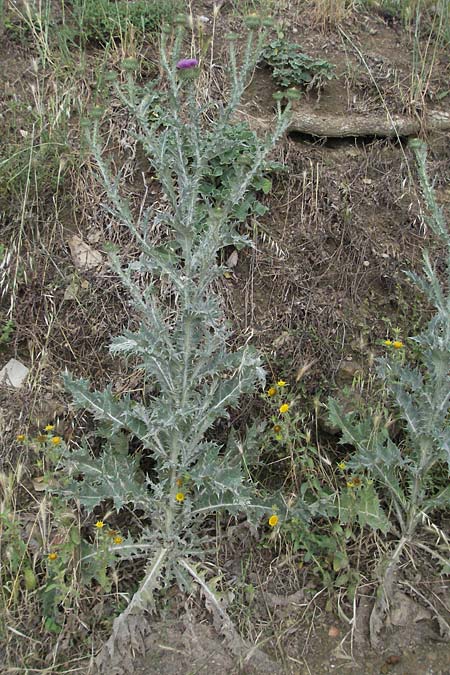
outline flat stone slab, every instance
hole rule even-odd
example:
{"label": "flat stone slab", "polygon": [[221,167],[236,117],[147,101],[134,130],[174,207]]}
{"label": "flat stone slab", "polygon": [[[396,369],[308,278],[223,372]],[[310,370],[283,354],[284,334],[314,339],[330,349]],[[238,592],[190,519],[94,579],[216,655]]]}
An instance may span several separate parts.
{"label": "flat stone slab", "polygon": [[17,388],[20,388],[23,384],[28,376],[29,370],[26,366],[16,359],[12,358],[0,371],[0,384],[6,386]]}

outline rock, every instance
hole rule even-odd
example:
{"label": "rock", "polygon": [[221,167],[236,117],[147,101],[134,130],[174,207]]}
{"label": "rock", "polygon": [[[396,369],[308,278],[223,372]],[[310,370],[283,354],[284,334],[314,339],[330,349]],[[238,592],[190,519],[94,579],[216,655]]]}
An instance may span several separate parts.
{"label": "rock", "polygon": [[29,370],[26,366],[16,359],[12,358],[2,369],[0,372],[0,384],[16,388],[20,388],[23,384],[28,376]]}
{"label": "rock", "polygon": [[355,361],[351,360],[344,360],[340,365],[336,377],[336,381],[338,385],[351,384],[357,374],[362,374],[364,371],[363,367]]}
{"label": "rock", "polygon": [[77,236],[73,235],[68,242],[73,261],[76,268],[81,271],[88,271],[97,268],[102,264],[103,260],[102,254],[94,249]]}

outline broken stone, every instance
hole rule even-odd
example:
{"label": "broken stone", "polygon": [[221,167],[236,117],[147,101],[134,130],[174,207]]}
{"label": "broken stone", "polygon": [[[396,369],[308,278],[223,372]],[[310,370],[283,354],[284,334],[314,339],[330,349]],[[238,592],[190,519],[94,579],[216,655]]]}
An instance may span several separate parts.
{"label": "broken stone", "polygon": [[16,359],[12,358],[2,369],[0,372],[0,384],[16,388],[20,388],[23,384],[30,370],[26,366]]}
{"label": "broken stone", "polygon": [[81,271],[88,271],[97,268],[102,264],[103,260],[102,254],[94,249],[77,236],[73,235],[68,242],[73,261],[76,268]]}

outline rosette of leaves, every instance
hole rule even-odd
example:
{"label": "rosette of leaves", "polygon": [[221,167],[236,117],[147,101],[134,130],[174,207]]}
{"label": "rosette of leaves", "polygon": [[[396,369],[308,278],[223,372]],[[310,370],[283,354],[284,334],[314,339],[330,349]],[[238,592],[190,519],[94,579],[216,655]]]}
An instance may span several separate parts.
{"label": "rosette of leaves", "polygon": [[282,38],[278,38],[271,41],[263,50],[261,62],[270,67],[274,81],[280,86],[284,88],[303,86],[320,90],[326,82],[336,77],[334,70],[334,65],[323,59],[315,59],[302,52],[301,47],[295,43],[291,43]]}

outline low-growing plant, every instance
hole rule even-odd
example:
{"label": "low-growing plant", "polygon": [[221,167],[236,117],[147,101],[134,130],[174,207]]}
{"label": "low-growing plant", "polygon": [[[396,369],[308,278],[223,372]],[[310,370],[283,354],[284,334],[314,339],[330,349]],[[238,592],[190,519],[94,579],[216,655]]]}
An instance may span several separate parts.
{"label": "low-growing plant", "polygon": [[272,71],[272,76],[277,85],[287,88],[306,85],[309,89],[314,88],[320,90],[326,82],[335,77],[334,66],[324,59],[315,59],[303,53],[300,45],[286,41],[283,35],[279,34],[277,38],[269,42],[262,52],[262,62],[268,65]]}
{"label": "low-growing plant", "polygon": [[93,41],[106,45],[111,39],[122,40],[126,32],[131,28],[141,35],[159,32],[163,23],[172,21],[176,14],[180,9],[180,0],[157,0],[128,2],[124,0],[76,0],[73,6],[73,15],[78,25],[77,36],[81,41]]}
{"label": "low-growing plant", "polygon": [[[42,491],[44,487],[55,483],[55,467],[60,458],[64,440],[54,432],[54,426],[50,423],[42,432],[30,437],[25,434],[18,434],[16,440],[18,447],[27,448],[31,457],[37,458],[34,464],[19,462],[14,472],[0,473],[0,605],[5,622],[14,627],[18,613],[32,602],[42,618],[43,630],[57,634],[62,630],[67,614],[72,612],[81,599],[82,594],[96,586],[107,592],[111,589],[114,573],[121,558],[120,546],[129,543],[129,536],[109,526],[106,519],[92,519],[82,529],[78,509],[69,507],[66,500],[54,495],[50,499]],[[31,503],[19,505],[18,498],[31,473],[36,493]]]}
{"label": "low-growing plant", "polygon": [[0,324],[0,349],[9,343],[11,339],[15,329],[15,325],[13,319],[8,319]]}
{"label": "low-growing plant", "polygon": [[[269,466],[273,476],[277,466],[294,494],[290,508],[290,514],[280,527],[293,554],[302,553],[302,563],[309,564],[313,573],[317,574],[326,587],[345,586],[349,591],[357,576],[357,571],[352,570],[348,549],[364,528],[387,532],[390,523],[381,509],[373,482],[364,472],[354,473],[343,460],[335,464],[328,451],[320,446],[317,437],[314,442],[312,430],[318,436],[314,417],[317,417],[319,404],[316,399],[315,410],[308,418],[304,411],[305,406],[297,403],[305,394],[294,395],[288,382],[279,379],[266,390],[264,397],[271,410],[270,423],[267,427],[261,445],[263,467]],[[298,504],[304,512],[305,506],[308,510],[308,518],[295,516]]]}
{"label": "low-growing plant", "polygon": [[[135,217],[131,205],[120,192],[118,178],[113,178],[101,150],[99,110],[92,133],[87,133],[109,197],[112,217],[127,226],[140,247],[140,258],[125,264],[117,250],[110,249],[111,265],[122,281],[142,324],[112,341],[111,354],[127,358],[145,374],[145,395],[137,401],[132,395],[117,396],[111,386],[103,391],[92,391],[88,382],[66,376],[65,381],[76,405],[91,411],[102,422],[103,448],[95,456],[85,440],[62,458],[68,479],[60,478],[59,494],[75,499],[90,512],[104,504],[118,511],[125,507],[143,512],[144,525],[137,542],[117,547],[127,555],[142,555],[149,559],[145,577],[121,621],[135,608],[154,603],[154,590],[175,580],[185,589],[194,578],[208,594],[207,585],[193,562],[203,556],[210,540],[201,530],[206,518],[221,511],[259,521],[264,514],[278,520],[282,507],[273,496],[262,498],[249,477],[246,452],[255,436],[251,432],[245,441],[232,431],[225,446],[211,438],[211,430],[246,393],[253,393],[264,381],[265,375],[258,353],[248,344],[232,351],[229,346],[231,332],[212,287],[224,273],[219,254],[225,246],[250,246],[249,238],[238,233],[236,206],[242,203],[264,164],[268,153],[288,124],[289,108],[282,114],[280,106],[270,136],[249,144],[240,161],[229,166],[225,185],[213,196],[205,193],[204,186],[210,178],[211,163],[230,147],[232,117],[261,51],[264,33],[250,29],[242,68],[237,67],[234,41],[230,43],[231,88],[228,102],[216,110],[198,103],[195,85],[199,66],[196,59],[180,59],[184,29],[179,25],[171,54],[163,32],[160,56],[164,78],[139,89],[134,80],[135,60],[125,61],[126,87],[116,86],[116,92],[140,128],[136,134],[167,199],[166,209],[152,207]],[[151,245],[152,224],[167,226],[168,240],[161,246]],[[166,103],[156,121],[152,115],[154,96],[161,97],[162,84],[167,88]],[[129,444],[131,435],[140,443],[141,451],[131,454]],[[171,290],[170,304],[160,297],[161,286]],[[142,470],[142,459],[152,460],[152,472]],[[216,602],[216,609],[223,618],[223,611]]]}
{"label": "low-growing plant", "polygon": [[429,523],[434,512],[447,508],[450,504],[450,490],[449,485],[433,479],[436,473],[450,472],[450,431],[449,418],[450,396],[450,239],[442,209],[437,205],[434,192],[426,173],[426,146],[421,142],[416,140],[410,143],[417,159],[418,173],[427,209],[427,221],[431,229],[442,242],[446,255],[446,269],[442,280],[425,250],[423,257],[423,275],[407,272],[408,277],[433,305],[435,313],[425,329],[417,336],[411,339],[419,349],[418,364],[410,367],[407,362],[408,344],[397,338],[385,340],[388,356],[379,359],[378,374],[382,378],[389,397],[386,403],[396,414],[397,422],[401,427],[398,440],[392,439],[391,424],[386,422],[387,414],[369,418],[355,413],[346,415],[335,400],[329,399],[330,420],[342,430],[342,443],[352,445],[356,450],[348,461],[348,468],[356,472],[367,472],[373,479],[379,498],[385,505],[385,518],[390,520],[390,529],[397,539],[395,549],[389,557],[383,579],[384,594],[376,607],[377,611],[386,611],[392,590],[394,575],[400,557],[406,546],[414,546],[427,551],[439,561],[444,572],[449,573],[448,541],[442,532],[443,548],[431,547],[424,543],[420,530],[423,523]]}

